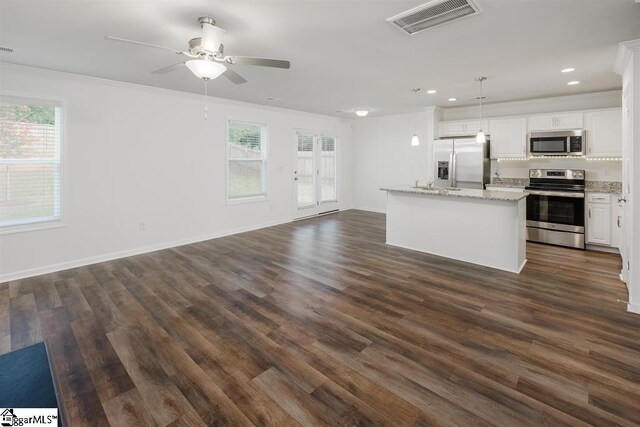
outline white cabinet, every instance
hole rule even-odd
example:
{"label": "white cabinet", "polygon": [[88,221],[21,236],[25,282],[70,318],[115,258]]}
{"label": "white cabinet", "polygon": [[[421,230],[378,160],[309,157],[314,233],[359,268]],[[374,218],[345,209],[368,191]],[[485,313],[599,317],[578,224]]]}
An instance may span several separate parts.
{"label": "white cabinet", "polygon": [[527,152],[526,146],[527,138],[527,118],[508,118],[506,119],[496,119],[490,120],[491,133],[490,134],[490,157],[494,159],[497,158],[527,158]]}
{"label": "white cabinet", "polygon": [[541,115],[531,116],[529,119],[529,131],[547,131],[562,130],[579,129],[583,127],[583,112],[575,112],[573,113],[560,113],[545,115]]}
{"label": "white cabinet", "polygon": [[486,119],[482,121],[482,127],[480,124],[480,120],[459,120],[455,121],[451,121],[441,122],[439,132],[440,137],[465,136],[475,136],[481,128],[485,134],[489,134],[489,123]]}
{"label": "white cabinet", "polygon": [[587,243],[610,246],[611,242],[611,232],[612,228],[611,213],[611,195],[604,193],[587,193],[587,222],[586,237]]}
{"label": "white cabinet", "polygon": [[609,110],[588,112],[585,115],[587,135],[587,157],[621,157],[622,143],[622,110],[617,108]]}

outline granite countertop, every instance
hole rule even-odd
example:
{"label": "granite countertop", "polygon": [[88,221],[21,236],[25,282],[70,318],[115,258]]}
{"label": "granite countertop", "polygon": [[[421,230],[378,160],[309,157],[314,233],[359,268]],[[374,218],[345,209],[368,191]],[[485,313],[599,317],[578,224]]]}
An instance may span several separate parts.
{"label": "granite countertop", "polygon": [[407,185],[403,186],[383,187],[379,190],[391,192],[397,192],[423,195],[441,197],[449,197],[488,200],[492,200],[516,202],[527,197],[527,194],[523,193],[506,192],[498,191],[475,189],[465,189],[453,190],[439,189],[438,191],[422,189]]}
{"label": "granite countertop", "polygon": [[522,185],[511,184],[501,183],[493,183],[489,184],[486,184],[486,188],[515,188],[524,189],[526,185],[522,184]]}

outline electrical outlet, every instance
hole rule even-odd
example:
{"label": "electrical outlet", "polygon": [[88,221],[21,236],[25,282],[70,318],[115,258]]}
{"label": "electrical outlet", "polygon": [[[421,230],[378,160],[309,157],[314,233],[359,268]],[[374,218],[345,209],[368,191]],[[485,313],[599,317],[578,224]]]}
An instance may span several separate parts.
{"label": "electrical outlet", "polygon": [[146,224],[145,222],[141,222],[140,221],[139,226],[140,231],[145,231],[146,229]]}

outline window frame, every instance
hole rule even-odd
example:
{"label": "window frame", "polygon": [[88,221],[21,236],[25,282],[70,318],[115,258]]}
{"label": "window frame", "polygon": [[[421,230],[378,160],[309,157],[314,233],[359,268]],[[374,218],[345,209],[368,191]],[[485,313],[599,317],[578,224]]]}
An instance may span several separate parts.
{"label": "window frame", "polygon": [[[268,159],[269,139],[270,131],[269,124],[263,121],[257,121],[228,117],[226,121],[225,138],[225,197],[227,205],[233,205],[269,201],[269,186]],[[230,181],[229,170],[230,160],[230,148],[229,133],[232,123],[247,124],[245,125],[258,126],[264,129],[265,141],[261,141],[262,149],[261,148],[262,157],[260,160],[256,159],[255,161],[261,161],[263,168],[263,179],[265,191],[261,194],[239,197],[230,197],[229,187]]]}
{"label": "window frame", "polygon": [[65,196],[67,183],[66,169],[67,159],[67,144],[65,143],[66,127],[66,115],[67,107],[66,100],[60,98],[43,96],[0,90],[0,97],[3,101],[7,101],[29,105],[49,106],[57,108],[56,115],[58,119],[59,116],[58,136],[59,140],[59,158],[57,164],[59,168],[59,176],[58,180],[59,192],[59,196],[58,205],[59,213],[58,217],[48,218],[13,224],[12,225],[0,226],[0,236],[5,235],[67,227],[66,223],[67,201]]}

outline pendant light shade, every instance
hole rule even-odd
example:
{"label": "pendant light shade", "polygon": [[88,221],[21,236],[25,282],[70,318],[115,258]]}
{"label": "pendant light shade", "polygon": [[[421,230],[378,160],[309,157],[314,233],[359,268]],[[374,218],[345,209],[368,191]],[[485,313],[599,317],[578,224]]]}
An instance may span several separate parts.
{"label": "pendant light shade", "polygon": [[480,116],[480,128],[476,136],[476,143],[486,143],[486,137],[483,131],[482,126],[483,126],[482,119],[482,108],[483,92],[482,87],[483,89],[483,82],[488,78],[484,77],[480,77],[476,79],[480,84],[480,94],[479,98]]}
{"label": "pendant light shade", "polygon": [[186,62],[186,66],[188,67],[191,72],[199,78],[208,79],[215,79],[228,69],[223,65],[219,63],[210,60],[202,59],[194,59]]}
{"label": "pendant light shade", "polygon": [[[419,146],[420,144],[419,138],[417,134],[417,125],[418,115],[418,111],[417,109],[415,114],[414,129],[414,133],[411,139],[411,146]],[[421,89],[419,88],[416,88],[411,90],[417,98],[417,96]],[[417,101],[417,106],[419,109],[419,104]]]}

